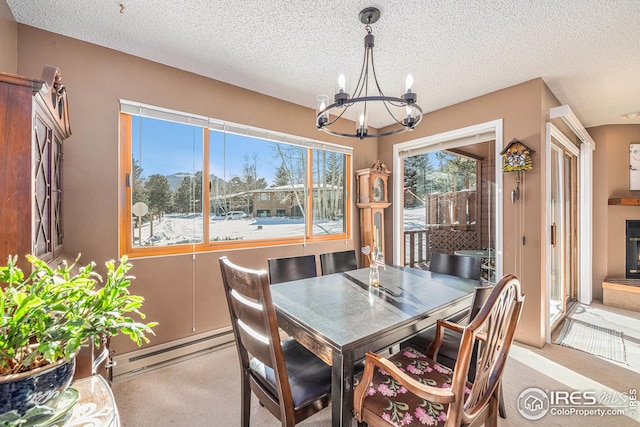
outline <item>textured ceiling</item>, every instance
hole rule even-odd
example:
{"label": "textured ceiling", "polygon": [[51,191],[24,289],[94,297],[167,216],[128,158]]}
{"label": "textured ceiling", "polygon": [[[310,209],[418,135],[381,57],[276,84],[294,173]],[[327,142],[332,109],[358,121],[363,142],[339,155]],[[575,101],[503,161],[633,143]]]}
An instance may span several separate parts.
{"label": "textured ceiling", "polygon": [[[419,103],[426,113],[541,76],[562,103],[569,104],[586,127],[619,123],[640,123],[640,119],[623,119],[621,115],[640,110],[640,0],[392,0],[363,1],[359,0],[145,0],[120,0],[125,6],[122,14],[118,0],[7,0],[17,22],[110,48],[209,77],[312,108],[317,94],[334,94],[337,73],[346,71],[355,84],[362,59],[364,27],[358,20],[358,11],[369,6],[378,7],[382,13],[380,21],[372,26],[376,41],[374,52],[376,67],[381,86],[387,95],[400,96],[404,73],[412,71]],[[369,117],[373,127],[388,123],[382,118]]]}

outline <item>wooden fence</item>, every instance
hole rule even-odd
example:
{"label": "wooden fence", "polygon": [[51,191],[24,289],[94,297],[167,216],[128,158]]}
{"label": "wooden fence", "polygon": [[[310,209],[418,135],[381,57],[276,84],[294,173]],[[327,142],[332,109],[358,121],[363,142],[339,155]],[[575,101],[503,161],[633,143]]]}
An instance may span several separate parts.
{"label": "wooden fence", "polygon": [[477,192],[473,190],[462,190],[462,191],[442,193],[432,193],[425,196],[425,229],[408,231],[404,232],[404,262],[406,266],[422,268],[428,264],[431,252],[439,252],[453,254],[455,250],[476,249],[480,247],[479,227],[477,227],[478,217]]}

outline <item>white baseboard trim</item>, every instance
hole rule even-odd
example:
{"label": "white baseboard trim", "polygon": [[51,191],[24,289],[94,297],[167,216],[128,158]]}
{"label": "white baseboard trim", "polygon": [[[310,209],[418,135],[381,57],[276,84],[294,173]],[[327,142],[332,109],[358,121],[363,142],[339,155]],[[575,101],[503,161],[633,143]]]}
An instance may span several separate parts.
{"label": "white baseboard trim", "polygon": [[114,356],[113,376],[115,377],[156,365],[191,354],[227,345],[235,340],[231,326],[169,342],[123,354]]}

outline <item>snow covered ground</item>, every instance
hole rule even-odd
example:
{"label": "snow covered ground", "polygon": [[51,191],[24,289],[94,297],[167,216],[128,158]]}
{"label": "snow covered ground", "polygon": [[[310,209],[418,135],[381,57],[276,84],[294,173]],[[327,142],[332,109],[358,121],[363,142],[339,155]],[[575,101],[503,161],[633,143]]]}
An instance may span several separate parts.
{"label": "snow covered ground", "polygon": [[404,219],[404,231],[422,230],[425,229],[426,223],[426,210],[424,206],[412,208],[405,208],[403,213]]}
{"label": "snow covered ground", "polygon": [[[211,217],[209,223],[210,237],[212,241],[221,240],[236,240],[273,239],[287,237],[300,236],[304,234],[304,220],[281,217],[253,218],[246,218],[231,220],[226,220],[222,217]],[[143,246],[159,246],[198,243],[202,240],[202,214],[165,214],[162,218],[154,220],[152,226],[148,223],[143,224],[141,228],[135,227],[134,234],[136,245],[142,232]],[[425,210],[422,206],[418,208],[404,209],[404,226],[406,231],[425,228]],[[342,219],[334,221],[320,221],[313,225],[313,235],[339,234],[343,232],[344,225]]]}

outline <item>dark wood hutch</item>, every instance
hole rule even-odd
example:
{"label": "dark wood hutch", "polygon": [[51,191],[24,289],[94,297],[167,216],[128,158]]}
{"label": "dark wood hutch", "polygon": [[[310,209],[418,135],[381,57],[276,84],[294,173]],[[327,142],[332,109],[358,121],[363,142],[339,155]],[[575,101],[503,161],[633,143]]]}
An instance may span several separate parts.
{"label": "dark wood hutch", "polygon": [[[18,264],[25,272],[29,267],[24,255],[33,254],[55,267],[64,258],[63,245],[64,234],[62,201],[63,195],[62,163],[63,143],[71,134],[67,92],[62,82],[60,70],[52,66],[45,66],[40,80],[0,72],[0,156],[5,162],[0,172],[0,258],[3,265],[9,256],[18,255]],[[77,355],[75,379],[98,373],[109,379],[111,363],[107,339],[99,349],[90,344]]]}
{"label": "dark wood hutch", "polygon": [[63,252],[62,183],[62,142],[71,135],[66,89],[61,82],[61,73],[56,67],[45,66],[41,81],[0,72],[0,156],[4,161],[4,167],[0,168],[0,224],[0,259],[6,260],[8,256],[17,255],[19,267],[26,268],[25,254],[33,254],[46,261],[52,260]]}

